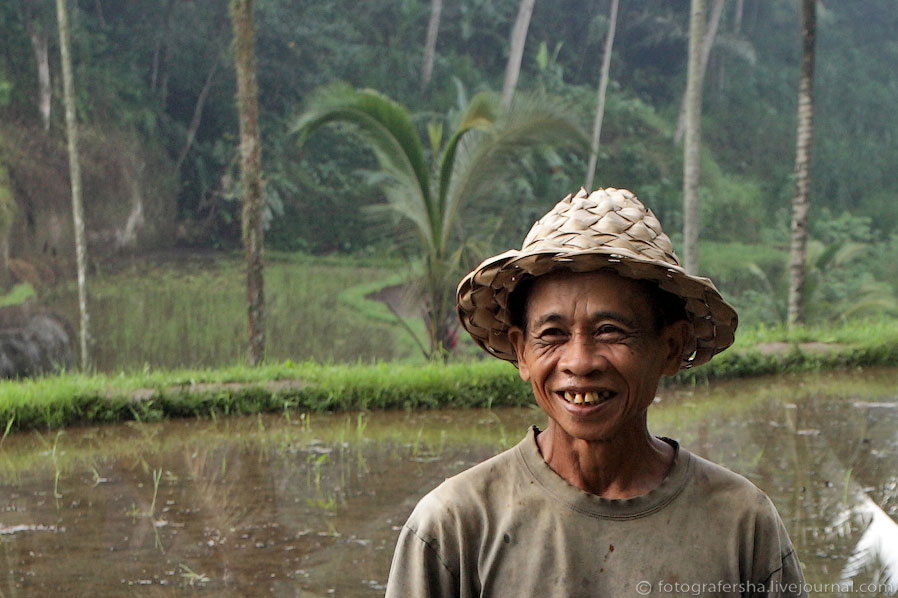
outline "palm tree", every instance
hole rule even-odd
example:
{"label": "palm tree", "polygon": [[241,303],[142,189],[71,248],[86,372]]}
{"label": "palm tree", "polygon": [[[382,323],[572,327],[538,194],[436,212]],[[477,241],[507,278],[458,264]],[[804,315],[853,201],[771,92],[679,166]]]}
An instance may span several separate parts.
{"label": "palm tree", "polygon": [[535,0],[521,0],[516,19],[511,32],[509,54],[504,79],[502,95],[502,105],[507,108],[511,105],[520,72],[523,54],[532,13],[534,8]]}
{"label": "palm tree", "polygon": [[597,95],[597,104],[588,166],[585,185],[588,190],[592,189],[600,144],[601,131],[604,114],[606,94],[610,71],[610,62],[616,28],[619,0],[612,0],[610,11],[608,31],[606,35],[600,79]]}
{"label": "palm tree", "polygon": [[442,0],[431,0],[431,11],[428,26],[425,44],[424,59],[422,64],[421,77],[421,88],[424,89],[429,85],[433,71],[435,57],[436,45],[440,22],[442,7]]}
{"label": "palm tree", "polygon": [[700,50],[703,34],[705,7],[705,0],[692,0],[689,37],[688,72],[687,76],[684,157],[683,209],[684,229],[684,265],[687,272],[694,274],[698,272],[699,200],[700,150],[700,126],[702,97],[701,64]]}
{"label": "palm tree", "polygon": [[792,327],[802,322],[804,315],[803,311],[807,244],[807,225],[809,209],[810,163],[813,123],[813,83],[816,27],[815,0],[802,0],[802,36],[803,48],[800,73],[798,108],[797,145],[795,168],[795,193],[792,204],[791,244],[790,249],[790,277],[788,311],[788,325]]}
{"label": "palm tree", "polygon": [[344,83],[318,89],[294,125],[301,143],[318,128],[329,123],[351,124],[355,132],[372,150],[384,175],[378,179],[386,200],[382,207],[413,223],[419,242],[422,270],[421,280],[431,358],[445,356],[454,326],[452,316],[454,308],[453,291],[457,283],[464,240],[458,233],[458,216],[465,207],[495,191],[520,149],[545,143],[588,144],[581,130],[556,108],[533,98],[519,98],[509,110],[502,110],[493,94],[482,92],[473,97],[453,124],[453,133],[444,139],[444,122],[431,122],[427,129],[431,159],[407,109],[378,92],[368,89],[357,90]]}
{"label": "palm tree", "polygon": [[7,172],[2,163],[0,163],[0,292],[5,292],[10,283],[11,275],[9,269],[9,236],[16,214],[16,204],[11,192]]}
{"label": "palm tree", "polygon": [[73,217],[75,238],[80,321],[80,346],[82,371],[88,371],[91,365],[90,356],[90,334],[89,315],[87,307],[87,250],[82,193],[82,186],[77,123],[75,109],[74,81],[70,47],[70,30],[68,18],[68,9],[66,0],[56,0],[60,45],[66,126],[72,195]]}
{"label": "palm tree", "polygon": [[[711,12],[706,29],[701,42],[701,47],[697,77],[699,85],[703,85],[705,75],[710,56],[711,51],[714,45],[724,5],[724,0],[714,0]],[[687,104],[687,93],[684,92],[678,117],[677,124],[674,136],[674,143],[678,145],[685,131],[685,123]]]}
{"label": "palm tree", "polygon": [[234,31],[235,64],[237,75],[238,91],[237,95],[240,126],[241,181],[244,194],[242,216],[242,233],[247,270],[248,330],[249,336],[249,359],[251,366],[259,365],[264,357],[265,334],[264,317],[264,288],[262,203],[261,147],[258,118],[258,89],[255,59],[255,31],[252,0],[232,0],[230,10]]}

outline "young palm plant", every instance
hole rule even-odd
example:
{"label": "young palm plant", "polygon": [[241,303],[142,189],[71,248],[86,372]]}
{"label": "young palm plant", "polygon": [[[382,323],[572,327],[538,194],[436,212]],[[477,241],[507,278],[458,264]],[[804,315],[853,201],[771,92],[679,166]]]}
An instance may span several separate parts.
{"label": "young palm plant", "polygon": [[[419,240],[421,275],[430,358],[445,358],[452,345],[451,338],[454,333],[453,292],[458,280],[462,253],[466,239],[459,226],[459,216],[466,207],[495,195],[499,185],[522,150],[546,144],[588,146],[588,142],[579,127],[560,111],[558,106],[537,98],[519,97],[510,108],[502,110],[493,94],[484,92],[474,95],[460,114],[427,125],[428,147],[423,143],[410,112],[404,107],[374,90],[353,88],[345,84],[325,86],[314,93],[293,127],[301,143],[318,128],[329,123],[347,124],[374,153],[380,169],[377,179],[386,201],[379,206],[412,223]],[[453,129],[450,135],[444,136],[445,123]]]}

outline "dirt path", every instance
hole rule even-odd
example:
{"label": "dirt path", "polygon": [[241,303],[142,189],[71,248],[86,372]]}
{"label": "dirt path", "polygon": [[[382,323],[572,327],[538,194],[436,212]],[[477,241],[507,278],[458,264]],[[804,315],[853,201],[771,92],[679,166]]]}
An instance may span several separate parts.
{"label": "dirt path", "polygon": [[[841,351],[847,348],[847,345],[836,343],[815,342],[798,343],[797,346],[802,352],[807,353],[829,354]],[[756,347],[763,355],[781,355],[789,352],[795,344],[784,342],[770,342],[757,344]]]}

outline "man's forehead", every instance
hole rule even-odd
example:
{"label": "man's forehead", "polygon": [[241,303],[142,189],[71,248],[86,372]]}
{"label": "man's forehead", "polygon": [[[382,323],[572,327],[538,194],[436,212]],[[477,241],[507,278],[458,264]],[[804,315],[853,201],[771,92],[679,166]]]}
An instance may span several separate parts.
{"label": "man's forehead", "polygon": [[601,288],[608,295],[623,295],[634,293],[649,295],[644,286],[644,282],[624,277],[611,269],[601,269],[592,271],[580,272],[565,270],[556,271],[532,279],[531,286],[531,296],[535,291],[546,292],[542,289],[547,289],[550,294],[555,290],[563,288],[581,289],[585,292],[590,289]]}
{"label": "man's forehead", "polygon": [[[562,314],[565,308],[577,305],[591,306],[592,311],[605,312],[610,306],[614,306],[616,311],[630,312],[631,316],[649,315],[650,294],[642,282],[623,277],[611,270],[601,270],[586,272],[577,272],[563,271],[551,273],[534,279],[528,294],[526,307],[530,317],[543,317],[555,312]],[[542,313],[534,313],[534,309]]]}

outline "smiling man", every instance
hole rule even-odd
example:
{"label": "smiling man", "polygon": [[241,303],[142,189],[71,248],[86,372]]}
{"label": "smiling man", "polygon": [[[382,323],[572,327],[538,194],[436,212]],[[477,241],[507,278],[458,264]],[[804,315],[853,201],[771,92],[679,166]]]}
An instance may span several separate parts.
{"label": "smiling man", "polygon": [[650,435],[646,416],[662,376],[705,362],[732,344],[738,317],[709,280],[684,272],[658,220],[627,190],[607,189],[568,196],[533,226],[522,247],[486,260],[458,285],[458,308],[463,326],[488,353],[516,364],[549,421],[544,431],[534,427],[519,445],[446,481],[420,501],[401,532],[387,587],[387,597],[565,597],[673,595],[708,596],[806,596],[799,563],[783,524],[769,498],[746,479],[690,453],[673,440]]}

